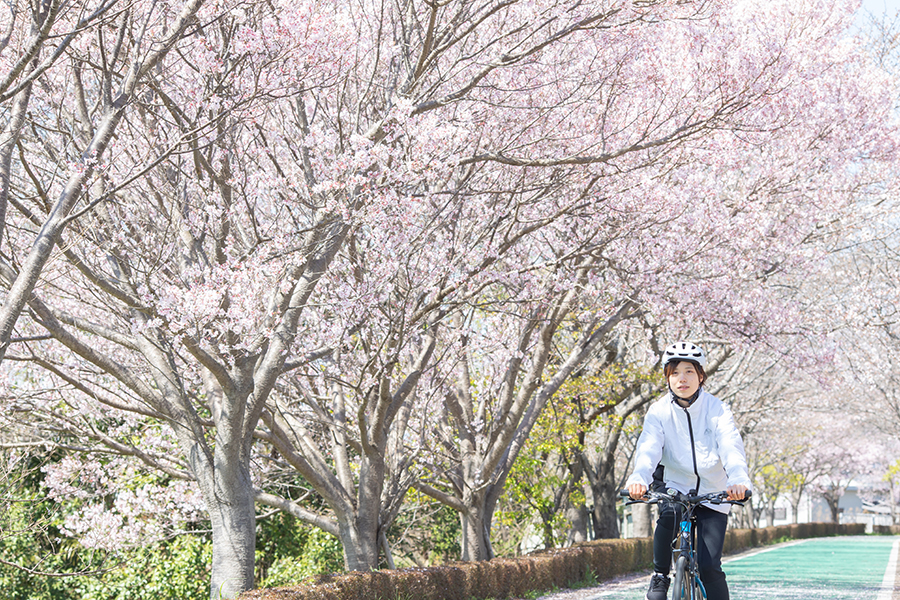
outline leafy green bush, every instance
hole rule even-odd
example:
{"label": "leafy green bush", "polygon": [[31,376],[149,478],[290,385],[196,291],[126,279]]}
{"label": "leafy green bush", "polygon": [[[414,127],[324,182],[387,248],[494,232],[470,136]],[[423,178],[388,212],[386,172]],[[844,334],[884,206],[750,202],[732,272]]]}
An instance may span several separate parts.
{"label": "leafy green bush", "polygon": [[440,505],[433,515],[430,536],[433,552],[439,556],[445,562],[459,558],[461,551],[460,543],[461,533],[461,527],[458,513],[448,506]]}
{"label": "leafy green bush", "polygon": [[209,597],[210,568],[212,553],[211,541],[195,535],[182,535],[168,542],[133,550],[122,556],[123,560],[121,566],[111,570],[96,578],[79,578],[78,594],[71,596],[89,600],[204,600]]}
{"label": "leafy green bush", "polygon": [[71,595],[72,578],[50,577],[43,573],[68,573],[95,569],[102,566],[102,558],[89,551],[80,551],[78,544],[61,536],[56,526],[59,519],[59,506],[45,498],[30,481],[19,480],[12,486],[2,488],[3,502],[0,511],[0,555],[7,564],[0,564],[0,598],[7,600],[62,600],[79,597]]}
{"label": "leafy green bush", "polygon": [[264,581],[260,583],[260,587],[275,587],[295,584],[309,577],[322,573],[342,572],[344,568],[342,548],[339,540],[333,536],[319,529],[311,529],[306,536],[306,542],[301,555],[297,556],[288,555],[277,558],[268,569],[268,575]]}

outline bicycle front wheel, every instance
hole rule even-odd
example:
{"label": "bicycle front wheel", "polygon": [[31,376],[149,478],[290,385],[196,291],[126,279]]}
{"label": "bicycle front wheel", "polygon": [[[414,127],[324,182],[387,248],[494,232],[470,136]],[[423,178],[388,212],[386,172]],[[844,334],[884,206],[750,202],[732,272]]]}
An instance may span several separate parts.
{"label": "bicycle front wheel", "polygon": [[702,584],[699,578],[693,575],[691,578],[693,593],[693,600],[706,600],[707,597],[705,589]]}
{"label": "bicycle front wheel", "polygon": [[687,557],[681,556],[676,560],[671,600],[691,600],[691,593],[690,589],[691,585]]}

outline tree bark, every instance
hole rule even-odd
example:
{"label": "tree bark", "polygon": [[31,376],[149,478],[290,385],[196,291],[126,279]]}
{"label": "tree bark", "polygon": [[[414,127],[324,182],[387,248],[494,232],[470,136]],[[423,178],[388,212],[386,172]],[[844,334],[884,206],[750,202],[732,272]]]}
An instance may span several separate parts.
{"label": "tree bark", "polygon": [[460,515],[462,534],[461,560],[466,561],[474,561],[489,560],[494,557],[489,535],[490,527],[490,519],[485,513],[484,507],[474,503],[468,503],[468,510]]}
{"label": "tree bark", "polygon": [[590,482],[594,500],[594,507],[592,515],[594,530],[594,539],[614,539],[620,537],[616,504],[618,500],[618,488],[613,469],[610,467],[598,480]]}
{"label": "tree bark", "polygon": [[249,470],[243,465],[234,465],[226,469],[220,468],[215,477],[215,491],[207,506],[211,522],[213,550],[212,555],[210,593],[211,600],[237,597],[241,592],[255,588],[254,574],[256,531],[255,506]]}
{"label": "tree bark", "polygon": [[378,534],[372,532],[372,529],[368,523],[361,523],[359,519],[349,521],[339,520],[339,535],[343,548],[346,569],[350,571],[370,571],[378,568]]}
{"label": "tree bark", "polygon": [[891,521],[892,525],[898,524],[898,516],[897,505],[895,497],[895,493],[896,487],[894,483],[894,479],[890,477],[889,482],[890,489],[889,492],[890,509]]}
{"label": "tree bark", "polygon": [[568,546],[586,541],[588,540],[588,526],[589,512],[586,506],[583,504],[576,506],[570,504],[566,510],[566,516],[570,526],[566,542]]}
{"label": "tree bark", "polygon": [[591,515],[594,531],[594,539],[612,539],[620,536],[616,506],[618,501],[619,483],[616,478],[615,467],[616,454],[621,436],[621,427],[615,425],[606,431],[606,438],[603,442],[603,448],[599,451],[593,464],[585,457],[585,474],[590,484],[592,494],[594,501],[594,507]]}
{"label": "tree bark", "polygon": [[360,467],[359,482],[359,505],[355,514],[348,518],[339,518],[339,527],[342,541],[351,539],[353,544],[344,543],[345,560],[350,571],[365,571],[378,569],[380,533],[380,521],[382,505],[381,499],[385,472],[383,460],[383,447],[371,456],[365,456]]}
{"label": "tree bark", "polygon": [[633,537],[638,538],[652,537],[653,533],[651,507],[649,504],[641,503],[631,505],[632,513]]}

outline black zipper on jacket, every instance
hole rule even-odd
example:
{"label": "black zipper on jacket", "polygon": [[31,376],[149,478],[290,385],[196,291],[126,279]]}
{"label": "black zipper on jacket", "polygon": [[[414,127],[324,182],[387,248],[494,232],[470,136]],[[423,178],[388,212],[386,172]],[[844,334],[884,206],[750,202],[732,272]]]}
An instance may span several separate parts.
{"label": "black zipper on jacket", "polygon": [[691,416],[690,415],[687,408],[682,407],[682,410],[686,413],[690,439],[694,473],[697,478],[697,482],[694,494],[699,494],[700,482],[700,476],[698,470],[696,456],[694,437],[693,433]]}

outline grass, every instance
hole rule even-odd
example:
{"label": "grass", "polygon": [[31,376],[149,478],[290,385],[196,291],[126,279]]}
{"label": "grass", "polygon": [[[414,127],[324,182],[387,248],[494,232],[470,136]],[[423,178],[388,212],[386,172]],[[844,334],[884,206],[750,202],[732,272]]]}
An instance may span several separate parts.
{"label": "grass", "polygon": [[545,590],[541,591],[537,590],[532,590],[525,593],[524,598],[526,600],[534,600],[545,595],[550,594],[556,593],[560,590],[555,586],[549,590]]}
{"label": "grass", "polygon": [[793,539],[791,536],[782,536],[774,540],[769,543],[771,545],[778,544],[786,542],[793,541],[794,537]]}
{"label": "grass", "polygon": [[592,569],[588,569],[585,574],[583,578],[579,581],[571,585],[571,589],[580,589],[590,587],[594,587],[599,584],[599,580],[596,574]]}
{"label": "grass", "polygon": [[[568,589],[578,589],[595,587],[601,583],[596,574],[592,569],[588,569],[584,576],[581,580],[569,584]],[[561,589],[554,585],[552,588],[543,590],[532,590],[527,592],[522,596],[522,600],[535,600],[546,595],[554,594],[559,592]]]}

